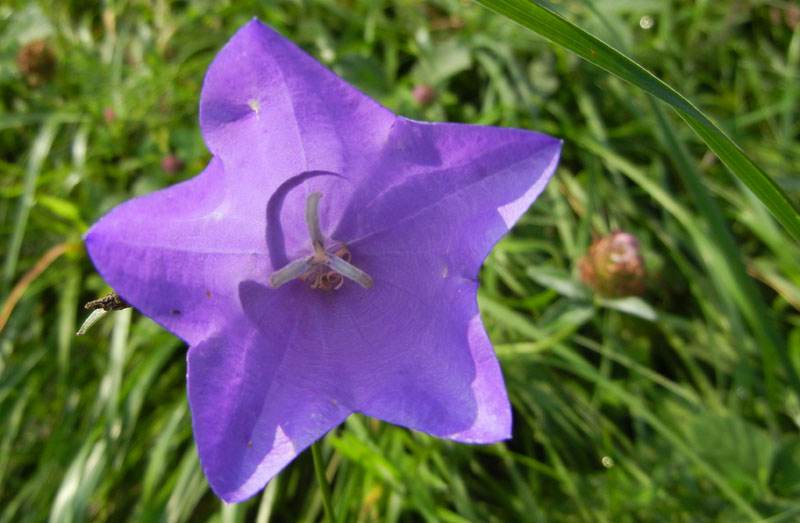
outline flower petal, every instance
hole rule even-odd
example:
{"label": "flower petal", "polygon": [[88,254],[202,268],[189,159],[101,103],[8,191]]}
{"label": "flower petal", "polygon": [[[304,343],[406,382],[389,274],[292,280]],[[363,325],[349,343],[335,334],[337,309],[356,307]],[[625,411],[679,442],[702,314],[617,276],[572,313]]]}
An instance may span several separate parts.
{"label": "flower petal", "polygon": [[498,363],[480,319],[476,301],[477,273],[488,252],[538,196],[556,168],[561,142],[540,134],[521,130],[447,124],[423,124],[398,118],[388,147],[380,161],[388,166],[381,175],[361,186],[336,234],[345,239],[353,255],[353,263],[372,276],[375,285],[368,296],[344,288],[340,300],[350,308],[350,315],[338,323],[350,326],[351,352],[366,348],[351,357],[350,379],[355,383],[355,408],[369,415],[434,434],[472,442],[490,442],[510,436],[510,409]]}
{"label": "flower petal", "polygon": [[204,471],[214,491],[228,502],[240,501],[253,495],[299,453],[342,421],[353,411],[347,407],[347,394],[341,382],[330,380],[330,369],[335,367],[314,324],[304,319],[304,304],[296,303],[298,289],[290,284],[275,291],[252,280],[239,285],[239,297],[245,316],[190,349],[188,356],[188,389],[195,437]]}
{"label": "flower petal", "polygon": [[499,365],[482,325],[475,296],[477,282],[448,269],[448,253],[444,251],[402,251],[402,244],[388,251],[374,252],[366,245],[353,253],[353,261],[374,277],[375,286],[367,292],[348,281],[336,296],[315,304],[313,315],[316,324],[325,326],[326,339],[336,366],[330,368],[330,379],[348,385],[347,402],[353,409],[389,422],[427,432],[434,435],[467,441],[486,443],[510,437],[511,414]]}
{"label": "flower petal", "polygon": [[481,264],[493,246],[511,227],[541,193],[555,170],[560,154],[561,141],[539,133],[515,129],[443,123],[426,124],[398,118],[393,128],[388,144],[372,169],[372,176],[360,185],[334,235],[354,247],[363,244],[373,249],[382,244],[388,249],[401,244],[408,250],[441,250],[451,252],[453,260],[449,270],[459,270],[464,277],[475,278]]}
{"label": "flower petal", "polygon": [[91,228],[85,237],[88,252],[98,271],[112,288],[129,303],[189,343],[199,343],[209,333],[218,329],[239,311],[237,287],[241,279],[271,272],[263,230],[253,227],[251,223],[264,222],[264,204],[257,207],[245,205],[237,194],[229,190],[231,184],[218,160],[213,160],[198,177],[152,194],[131,200],[114,209]]}
{"label": "flower petal", "polygon": [[200,104],[200,123],[206,143],[213,154],[221,157],[227,168],[248,167],[245,172],[262,180],[262,191],[269,193],[289,177],[308,170],[326,170],[345,175],[360,170],[364,156],[369,157],[383,146],[395,115],[338,77],[292,43],[254,19],[238,31],[213,61],[205,77]]}

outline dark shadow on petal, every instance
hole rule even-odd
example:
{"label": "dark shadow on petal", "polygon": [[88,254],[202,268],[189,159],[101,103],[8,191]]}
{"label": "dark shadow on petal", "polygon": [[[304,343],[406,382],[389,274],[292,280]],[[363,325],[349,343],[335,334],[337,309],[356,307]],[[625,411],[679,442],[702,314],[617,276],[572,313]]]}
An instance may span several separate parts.
{"label": "dark shadow on petal", "polygon": [[201,120],[207,125],[216,126],[223,125],[256,115],[250,105],[242,104],[232,104],[221,101],[210,101],[203,104],[200,109],[201,115]]}
{"label": "dark shadow on petal", "polygon": [[[398,117],[392,126],[386,141],[386,145],[376,159],[371,170],[357,189],[347,209],[332,236],[347,243],[355,238],[356,231],[361,227],[363,210],[375,200],[379,198],[403,177],[394,173],[385,173],[385,165],[395,170],[399,173],[410,166],[421,166],[433,169],[443,164],[433,136],[433,127],[425,126],[409,125],[408,120]],[[415,195],[421,198],[425,196],[424,191]],[[396,218],[403,218],[402,214]]]}
{"label": "dark shadow on petal", "polygon": [[406,372],[404,376],[400,375],[387,378],[387,385],[377,390],[375,397],[371,398],[362,412],[366,414],[394,424],[425,432],[435,436],[442,437],[465,431],[473,426],[478,416],[478,410],[473,391],[470,388],[471,381],[463,381],[459,378],[459,383],[448,383],[443,387],[441,378],[435,382],[425,372],[416,370],[413,374]]}
{"label": "dark shadow on petal", "polygon": [[[552,159],[560,144],[546,136],[519,130],[495,128],[496,132],[506,135],[503,139],[481,143],[473,149],[448,139],[445,129],[465,135],[465,142],[469,143],[471,126],[451,124],[424,124],[398,119],[390,140],[378,163],[396,168],[400,174],[393,176],[380,176],[378,167],[369,182],[360,185],[336,230],[336,236],[353,248],[372,235],[395,236],[413,228],[414,218],[421,214],[431,215],[425,230],[435,226],[433,219],[449,220],[447,227],[461,237],[490,237],[489,248],[510,228],[502,223],[488,235],[480,222],[493,219],[501,209],[518,200],[530,190],[543,188],[555,165]],[[450,153],[450,159],[432,163],[433,153],[422,153],[423,163],[399,149],[398,145],[410,140],[409,136],[419,139],[439,140],[437,146]],[[479,215],[476,229],[463,228],[464,223]],[[419,247],[424,248],[431,234],[419,236]],[[449,210],[436,217],[436,206]],[[420,150],[425,151],[433,146],[420,143]],[[507,217],[522,213],[506,210]],[[523,207],[527,208],[534,198],[530,198]],[[484,248],[480,262],[489,250]],[[430,246],[442,242],[438,237]],[[472,231],[484,231],[476,236]]]}
{"label": "dark shadow on petal", "polygon": [[[285,340],[291,336],[292,323],[287,321],[279,323],[270,340],[265,338],[262,331],[254,327],[252,323],[262,321],[277,305],[275,292],[267,292],[261,285],[248,280],[239,285],[239,295],[242,306],[253,315],[227,327],[226,331],[210,337],[189,350],[189,389],[195,433],[205,470],[211,484],[218,493],[225,494],[236,490],[253,474],[265,455],[272,449],[278,421],[270,418],[266,423],[262,412],[286,350]],[[256,424],[261,425],[256,432]]]}
{"label": "dark shadow on petal", "polygon": [[[247,460],[248,453],[262,456],[272,448],[274,441],[274,432],[266,431],[257,435],[253,434],[254,423],[262,406],[257,395],[245,396],[241,389],[246,384],[238,383],[240,373],[245,373],[244,367],[247,363],[249,348],[232,346],[229,335],[221,334],[216,337],[211,337],[191,348],[188,354],[188,369],[187,378],[192,417],[193,430],[204,471],[214,491],[223,496],[237,489],[252,473],[253,467],[244,465],[246,460],[257,463],[259,459]],[[230,354],[238,349],[243,352],[242,361]]]}
{"label": "dark shadow on petal", "polygon": [[269,199],[266,208],[266,241],[272,267],[276,269],[283,267],[289,262],[286,252],[283,230],[281,225],[280,216],[283,203],[290,191],[305,181],[318,176],[330,176],[341,177],[341,175],[333,172],[320,170],[312,170],[303,172],[293,176],[279,186]]}
{"label": "dark shadow on petal", "polygon": [[436,129],[435,125],[415,125],[417,122],[400,117],[395,121],[387,141],[388,145],[383,152],[399,164],[410,164],[433,167],[442,165],[441,154],[437,148]]}

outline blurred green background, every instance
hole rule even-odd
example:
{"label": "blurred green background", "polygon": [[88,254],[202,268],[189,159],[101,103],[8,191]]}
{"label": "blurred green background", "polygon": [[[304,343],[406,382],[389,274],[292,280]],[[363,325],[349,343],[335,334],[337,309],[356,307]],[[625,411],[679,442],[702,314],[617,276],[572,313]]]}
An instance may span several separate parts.
{"label": "blurred green background", "polygon": [[[474,3],[450,0],[424,2],[367,0],[275,1],[9,1],[0,4],[0,475],[0,521],[318,521],[323,515],[309,455],[301,455],[255,499],[227,507],[209,491],[194,448],[185,390],[185,345],[131,309],[108,315],[82,338],[74,335],[86,315],[82,304],[107,292],[82,248],[81,234],[113,205],[191,177],[209,161],[196,119],[202,78],[211,59],[237,28],[256,15],[397,114],[417,119],[511,126],[543,131],[565,140],[562,163],[544,195],[487,259],[481,275],[480,307],[503,367],[515,414],[514,439],[488,447],[455,444],[355,415],[323,440],[336,511],[342,521],[800,521],[800,395],[795,377],[800,369],[800,248],[679,119],[639,91]],[[797,203],[800,186],[800,71],[800,11],[795,1],[579,0],[552,4],[562,15],[629,54],[706,111]],[[641,296],[603,297],[581,282],[579,265],[593,241],[618,229],[637,237],[645,273],[635,273]],[[737,249],[724,248],[730,234]]]}

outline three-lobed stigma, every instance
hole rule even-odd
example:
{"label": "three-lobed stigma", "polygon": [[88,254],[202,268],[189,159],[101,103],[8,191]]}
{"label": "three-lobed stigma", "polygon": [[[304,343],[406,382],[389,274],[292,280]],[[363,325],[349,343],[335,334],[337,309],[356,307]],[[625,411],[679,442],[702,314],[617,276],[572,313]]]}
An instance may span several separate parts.
{"label": "three-lobed stigma", "polygon": [[350,264],[351,253],[343,243],[326,239],[322,234],[319,222],[319,201],[322,196],[321,192],[313,192],[307,196],[305,212],[305,220],[313,248],[313,253],[293,261],[271,274],[269,280],[271,287],[277,288],[296,278],[308,282],[312,289],[320,289],[325,291],[336,290],[342,287],[345,278],[352,280],[366,289],[370,289],[374,283],[371,277],[360,269]]}

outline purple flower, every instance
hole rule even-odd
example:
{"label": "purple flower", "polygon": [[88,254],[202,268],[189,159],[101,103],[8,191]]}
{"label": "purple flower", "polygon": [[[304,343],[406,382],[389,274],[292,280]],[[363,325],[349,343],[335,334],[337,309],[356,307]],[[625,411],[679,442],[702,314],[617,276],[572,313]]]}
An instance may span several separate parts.
{"label": "purple flower", "polygon": [[205,170],[191,180],[121,205],[95,224],[86,237],[88,252],[102,276],[125,300],[188,343],[188,390],[196,442],[203,467],[214,492],[229,502],[244,500],[258,491],[302,450],[354,412],[462,442],[487,443],[510,437],[510,408],[499,366],[480,318],[476,300],[477,272],[488,252],[543,190],[558,161],[561,141],[534,132],[469,125],[421,123],[398,117],[342,80],[274,31],[255,20],[238,31],[209,67],[201,94],[199,123],[213,158]]}

